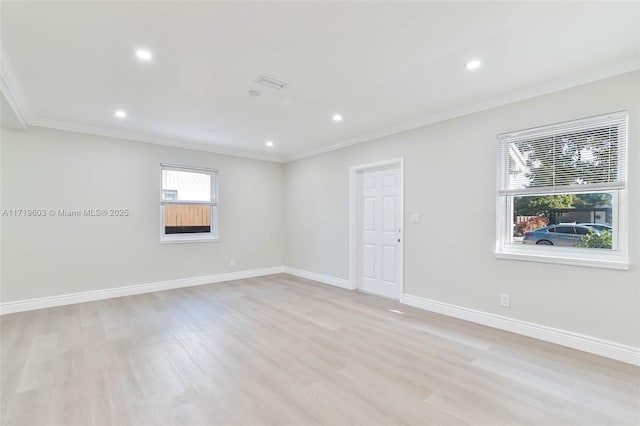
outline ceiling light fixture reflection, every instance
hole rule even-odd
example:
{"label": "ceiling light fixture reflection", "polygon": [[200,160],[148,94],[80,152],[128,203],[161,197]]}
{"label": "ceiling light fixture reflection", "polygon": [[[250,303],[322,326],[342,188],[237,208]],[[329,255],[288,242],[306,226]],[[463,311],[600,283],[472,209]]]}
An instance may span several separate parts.
{"label": "ceiling light fixture reflection", "polygon": [[481,62],[478,60],[470,60],[466,65],[467,70],[476,70],[481,67]]}
{"label": "ceiling light fixture reflection", "polygon": [[141,60],[145,61],[149,61],[152,59],[152,55],[150,51],[142,49],[138,49],[135,53],[137,57]]}

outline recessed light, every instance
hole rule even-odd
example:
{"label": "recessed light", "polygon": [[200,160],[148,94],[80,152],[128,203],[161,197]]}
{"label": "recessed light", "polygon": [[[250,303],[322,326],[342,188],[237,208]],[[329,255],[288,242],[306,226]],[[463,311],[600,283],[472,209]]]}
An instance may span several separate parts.
{"label": "recessed light", "polygon": [[478,60],[471,60],[466,64],[466,68],[469,70],[474,70],[478,69],[481,65],[481,62]]}
{"label": "recessed light", "polygon": [[344,119],[343,118],[341,114],[334,114],[332,118],[334,120],[332,121],[340,122]]}
{"label": "recessed light", "polygon": [[267,140],[265,143],[266,146],[268,147],[272,147],[274,146],[274,142],[271,140]]}
{"label": "recessed light", "polygon": [[119,118],[124,118],[128,115],[127,114],[124,110],[116,110],[114,113],[115,116]]}
{"label": "recessed light", "polygon": [[141,60],[146,61],[148,61],[152,59],[152,55],[150,51],[142,49],[138,49],[135,53],[137,57]]}

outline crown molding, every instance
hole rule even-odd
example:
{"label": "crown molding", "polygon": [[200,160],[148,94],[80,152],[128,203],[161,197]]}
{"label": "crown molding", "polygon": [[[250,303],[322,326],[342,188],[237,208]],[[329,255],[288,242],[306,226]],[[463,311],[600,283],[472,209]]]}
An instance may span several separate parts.
{"label": "crown molding", "polygon": [[1,43],[0,44],[0,90],[4,96],[12,110],[19,124],[21,130],[27,130],[31,116],[24,97],[17,82],[12,64]]}
{"label": "crown molding", "polygon": [[102,127],[85,125],[71,122],[38,118],[32,118],[29,124],[32,126],[80,133],[113,138],[161,145],[212,153],[279,163],[283,163],[283,158],[245,151],[222,148],[219,146],[185,141],[177,139],[167,139],[154,136]]}
{"label": "crown molding", "polygon": [[72,122],[35,117],[30,110],[18,83],[12,63],[2,44],[0,42],[0,89],[13,111],[19,123],[22,130],[26,131],[31,126],[67,131],[106,137],[149,143],[218,154],[280,163],[284,161],[282,157],[266,155],[240,150],[229,149],[218,146],[164,138],[132,132],[81,124]]}
{"label": "crown molding", "polygon": [[174,139],[169,139],[133,132],[87,125],[71,122],[34,117],[17,82],[11,61],[0,42],[0,89],[9,103],[24,130],[31,126],[47,128],[162,145],[232,156],[281,163],[285,163],[302,159],[356,145],[455,118],[529,99],[634,71],[640,70],[640,59],[632,58],[595,69],[590,69],[563,79],[527,87],[509,94],[490,98],[463,107],[440,111],[417,120],[410,121],[363,134],[354,138],[338,141],[328,146],[323,146],[286,156],[272,156],[248,151],[228,149],[219,146]]}
{"label": "crown molding", "polygon": [[596,70],[592,69],[563,79],[527,87],[503,96],[493,97],[459,108],[454,108],[429,115],[423,118],[388,127],[353,138],[338,142],[331,145],[300,152],[283,158],[285,163],[302,159],[348,147],[354,145],[374,140],[463,116],[518,102],[571,88],[635,71],[640,70],[640,58],[630,58],[624,61],[602,67]]}

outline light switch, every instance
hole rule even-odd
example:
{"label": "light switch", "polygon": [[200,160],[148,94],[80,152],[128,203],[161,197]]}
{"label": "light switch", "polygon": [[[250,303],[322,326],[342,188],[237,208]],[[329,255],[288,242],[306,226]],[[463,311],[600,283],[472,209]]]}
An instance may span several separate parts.
{"label": "light switch", "polygon": [[419,224],[421,220],[421,215],[417,213],[413,213],[415,214],[411,214],[410,219],[412,224]]}

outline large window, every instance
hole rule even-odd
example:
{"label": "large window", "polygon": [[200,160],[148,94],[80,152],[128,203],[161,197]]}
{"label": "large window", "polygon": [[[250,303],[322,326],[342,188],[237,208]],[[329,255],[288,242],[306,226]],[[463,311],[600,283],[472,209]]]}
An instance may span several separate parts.
{"label": "large window", "polygon": [[628,267],[627,246],[627,206],[626,198],[627,164],[627,112],[620,112],[537,128],[513,132],[499,135],[497,206],[497,225],[496,254],[501,257],[624,269]]}
{"label": "large window", "polygon": [[217,239],[217,171],[162,164],[161,171],[161,240],[171,242],[200,241],[213,240]]}

